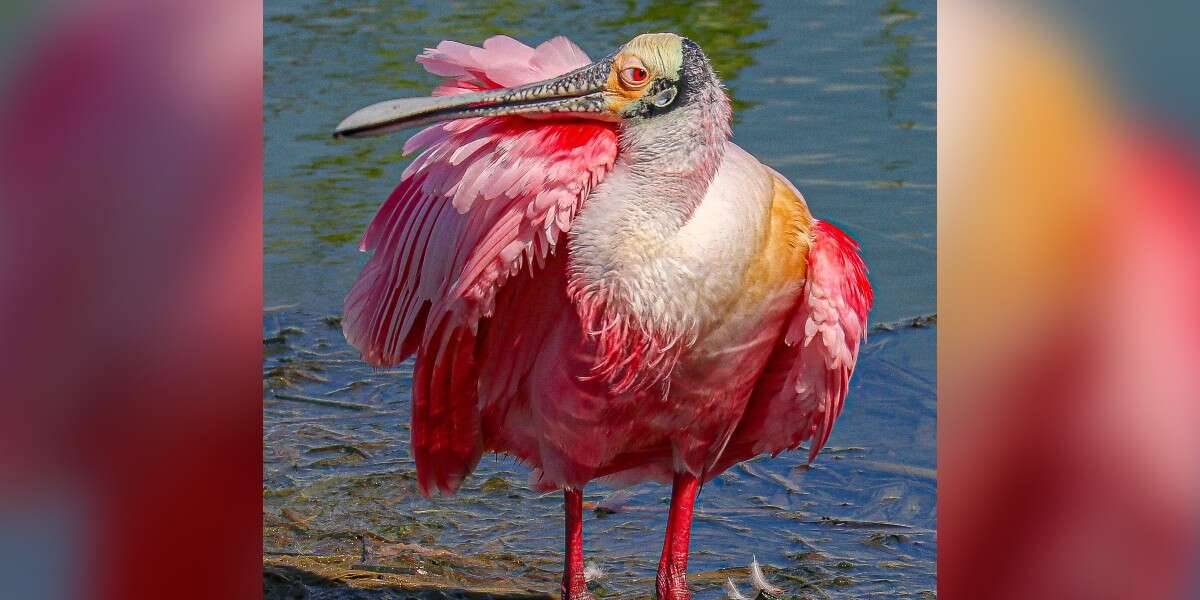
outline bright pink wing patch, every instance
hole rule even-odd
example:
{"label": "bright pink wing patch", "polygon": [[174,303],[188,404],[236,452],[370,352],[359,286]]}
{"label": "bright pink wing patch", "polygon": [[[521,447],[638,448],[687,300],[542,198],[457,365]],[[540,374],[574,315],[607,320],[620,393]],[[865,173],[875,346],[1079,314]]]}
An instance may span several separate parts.
{"label": "bright pink wing patch", "polygon": [[[489,315],[496,291],[510,275],[544,258],[567,229],[588,192],[609,171],[617,153],[616,131],[610,123],[581,120],[535,120],[513,117],[455,121],[430,127],[408,140],[405,151],[428,147],[404,172],[401,182],[370,223],[360,249],[375,252],[345,300],[345,329],[348,340],[362,351],[366,360],[379,366],[395,364],[414,353],[419,345],[430,343],[442,320],[449,320],[449,328],[474,327],[482,316]],[[567,39],[559,36],[532,49],[502,35],[487,40],[481,48],[446,41],[417,58],[430,72],[456,78],[440,86],[436,93],[451,94],[484,88],[518,85],[550,78],[588,63],[586,55]]]}
{"label": "bright pink wing patch", "polygon": [[809,460],[813,460],[827,441],[836,418],[840,415],[861,344],[865,338],[868,313],[874,299],[857,243],[838,228],[819,220],[814,227],[814,239],[808,255],[808,274],[804,292],[758,382],[739,425],[714,471],[718,473],[735,463],[765,452],[775,453],[794,448],[805,440],[811,440]]}
{"label": "bright pink wing patch", "polygon": [[[617,154],[617,137],[613,124],[583,120],[539,120],[511,117],[460,120],[428,127],[405,144],[405,152],[426,148],[403,173],[401,182],[369,224],[360,249],[374,252],[346,299],[343,326],[347,338],[373,366],[394,365],[417,352],[413,409],[413,445],[422,490],[435,487],[452,492],[480,456],[479,423],[473,354],[479,320],[492,314],[497,292],[510,276],[543,263],[572,221],[587,194],[611,168]],[[556,37],[533,49],[503,35],[485,41],[482,48],[446,41],[417,58],[429,72],[451,78],[434,91],[439,95],[518,85],[552,78],[589,63],[587,56],[566,38]]]}

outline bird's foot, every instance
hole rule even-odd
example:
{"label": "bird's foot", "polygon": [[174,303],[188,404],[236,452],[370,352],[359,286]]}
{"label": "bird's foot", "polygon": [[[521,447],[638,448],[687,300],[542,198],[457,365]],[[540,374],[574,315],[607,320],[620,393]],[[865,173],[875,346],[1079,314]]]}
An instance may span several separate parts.
{"label": "bird's foot", "polygon": [[594,596],[591,593],[586,587],[562,593],[562,600],[595,600]]}
{"label": "bird's foot", "polygon": [[665,566],[660,565],[656,581],[656,600],[691,600],[691,593],[686,584],[685,569],[674,569],[669,565]]}
{"label": "bird's foot", "polygon": [[656,600],[691,600],[692,595],[685,584],[677,587],[668,587],[658,586],[656,589]]}
{"label": "bird's foot", "polygon": [[562,600],[596,600],[589,590],[588,584],[594,584],[604,577],[604,573],[595,562],[588,562],[583,570],[581,579],[577,576],[568,576],[564,578],[562,589]]}
{"label": "bird's foot", "polygon": [[[751,586],[756,593],[753,600],[772,600],[783,597],[784,590],[771,584],[766,578],[756,558],[752,555],[752,561],[749,568],[749,577]],[[742,593],[731,578],[726,581],[724,589],[727,600],[751,600],[751,598]]]}
{"label": "bird's foot", "polygon": [[561,600],[595,600],[588,588],[586,584],[581,577],[577,577],[570,581],[564,580],[561,590]]}
{"label": "bird's foot", "polygon": [[561,596],[562,600],[595,600],[589,590],[584,578],[580,576],[569,578],[569,580],[565,577],[561,589]]}

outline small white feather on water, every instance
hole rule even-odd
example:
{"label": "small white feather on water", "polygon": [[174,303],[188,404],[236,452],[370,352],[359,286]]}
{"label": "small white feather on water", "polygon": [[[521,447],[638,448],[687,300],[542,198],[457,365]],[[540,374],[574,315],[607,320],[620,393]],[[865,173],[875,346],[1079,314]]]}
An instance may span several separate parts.
{"label": "small white feather on water", "polygon": [[755,556],[752,555],[752,562],[750,566],[750,580],[753,587],[757,590],[765,592],[769,594],[778,595],[784,591],[780,588],[776,587],[772,585],[767,581]]}
{"label": "small white feather on water", "polygon": [[606,575],[596,562],[589,562],[585,564],[584,577],[586,582],[590,582],[597,581],[603,578]]}
{"label": "small white feather on water", "polygon": [[734,583],[731,578],[727,578],[724,588],[726,596],[729,600],[750,600],[749,598],[742,594]]}

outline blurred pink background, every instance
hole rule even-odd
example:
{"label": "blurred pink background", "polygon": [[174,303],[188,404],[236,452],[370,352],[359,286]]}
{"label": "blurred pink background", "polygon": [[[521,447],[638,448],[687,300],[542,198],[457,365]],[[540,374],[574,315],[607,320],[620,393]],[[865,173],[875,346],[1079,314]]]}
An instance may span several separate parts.
{"label": "blurred pink background", "polygon": [[261,448],[261,6],[237,0],[126,1],[28,5],[29,21],[10,27],[25,36],[7,41],[0,112],[0,388],[4,411],[0,426],[0,574],[1,596],[12,598],[245,598],[261,594]]}
{"label": "blurred pink background", "polygon": [[[1147,37],[1135,27],[1147,24],[1142,7],[1119,11],[1102,3],[1057,13],[1013,4],[947,1],[939,4],[939,524],[939,596],[943,598],[1020,598],[1095,599],[1196,597],[1197,535],[1200,531],[1200,207],[1200,160],[1192,134],[1197,115],[1168,111],[1193,89],[1122,87],[1126,82],[1169,81],[1194,86],[1194,59],[1163,62],[1153,46],[1127,47],[1122,42]],[[1139,14],[1123,25],[1104,21],[1131,11]],[[1159,73],[1121,71],[1113,57],[1125,65]],[[1116,29],[1123,35],[1102,37],[1094,33]],[[1180,18],[1161,11],[1156,19]]]}

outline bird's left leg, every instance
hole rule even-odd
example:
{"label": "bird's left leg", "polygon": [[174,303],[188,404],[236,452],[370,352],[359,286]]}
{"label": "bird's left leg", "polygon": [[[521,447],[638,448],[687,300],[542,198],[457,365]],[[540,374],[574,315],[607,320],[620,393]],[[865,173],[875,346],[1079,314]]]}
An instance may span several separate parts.
{"label": "bird's left leg", "polygon": [[562,600],[593,600],[586,583],[582,549],[583,540],[582,533],[582,490],[567,488],[564,491],[565,532],[565,557],[561,593]]}
{"label": "bird's left leg", "polygon": [[689,550],[690,530],[695,500],[700,487],[700,478],[688,473],[680,473],[675,475],[673,483],[671,504],[662,554],[657,574],[656,593],[658,600],[689,600],[691,596],[686,584],[686,574]]}

